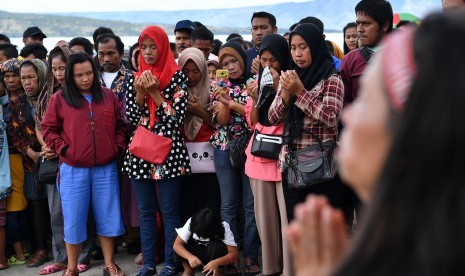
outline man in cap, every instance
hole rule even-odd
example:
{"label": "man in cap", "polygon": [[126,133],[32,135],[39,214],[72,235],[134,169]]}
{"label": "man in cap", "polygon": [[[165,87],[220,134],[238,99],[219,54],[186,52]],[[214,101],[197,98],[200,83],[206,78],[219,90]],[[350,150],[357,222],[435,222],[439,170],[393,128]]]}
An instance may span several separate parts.
{"label": "man in cap", "polygon": [[194,29],[195,29],[195,25],[192,21],[188,20],[182,20],[178,22],[177,23],[174,30],[176,47],[179,54],[185,49],[191,47],[192,43],[191,38],[191,34]]}
{"label": "man in cap", "polygon": [[43,46],[43,39],[47,37],[41,30],[41,29],[36,26],[34,26],[26,29],[23,34],[23,42],[25,46],[29,45],[30,44],[42,44]]}

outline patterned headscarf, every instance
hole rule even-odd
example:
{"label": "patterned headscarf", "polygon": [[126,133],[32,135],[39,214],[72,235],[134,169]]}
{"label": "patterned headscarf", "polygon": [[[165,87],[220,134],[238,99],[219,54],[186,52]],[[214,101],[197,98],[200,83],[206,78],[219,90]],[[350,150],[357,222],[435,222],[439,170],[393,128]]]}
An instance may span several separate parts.
{"label": "patterned headscarf", "polygon": [[45,84],[46,76],[46,68],[44,63],[39,59],[25,59],[20,66],[20,69],[26,65],[30,64],[31,65],[35,68],[38,74],[39,83],[38,88],[34,95],[27,95],[28,99],[31,100],[37,100],[39,96],[40,91],[41,91]]}
{"label": "patterned headscarf", "polygon": [[62,52],[65,62],[71,54],[76,52],[71,49],[67,47],[57,46],[50,51],[49,57],[52,57],[52,59],[49,58],[48,66],[47,71],[46,82],[39,96],[37,109],[36,116],[36,124],[40,126],[42,119],[45,114],[47,107],[51,97],[55,92],[55,88],[59,85],[58,81],[54,78],[52,67],[52,60],[55,52]]}
{"label": "patterned headscarf", "polygon": [[402,110],[410,92],[410,89],[416,74],[416,68],[414,59],[413,44],[413,36],[415,29],[412,28],[411,28],[396,32],[387,37],[387,38],[383,44],[383,48],[380,52],[382,70],[382,74],[387,94],[390,100],[391,106],[398,111]]}
{"label": "patterned headscarf", "polygon": [[19,75],[20,73],[19,69],[20,71],[21,60],[15,59],[17,58],[13,58],[4,62],[0,65],[0,70],[2,75],[8,72],[12,72],[15,73]]}

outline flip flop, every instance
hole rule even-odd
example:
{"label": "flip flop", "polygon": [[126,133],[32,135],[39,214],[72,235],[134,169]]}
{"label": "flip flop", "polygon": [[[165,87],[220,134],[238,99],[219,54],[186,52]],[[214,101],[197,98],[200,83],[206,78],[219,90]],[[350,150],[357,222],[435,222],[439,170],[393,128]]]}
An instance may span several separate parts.
{"label": "flip flop", "polygon": [[62,266],[61,266],[56,263],[49,265],[43,268],[39,271],[39,275],[45,275],[55,273],[59,271],[65,270],[67,267],[66,265]]}
{"label": "flip flop", "polygon": [[46,252],[40,251],[39,251],[35,254],[34,258],[28,260],[26,264],[28,268],[40,266],[45,263],[49,261],[49,259]]}
{"label": "flip flop", "polygon": [[244,267],[244,275],[247,276],[252,276],[256,275],[260,273],[260,269],[257,262],[254,261],[249,264],[245,264]]}
{"label": "flip flop", "polygon": [[26,258],[25,260],[21,260],[17,259],[13,254],[8,260],[8,264],[11,265],[21,265],[26,264]]}
{"label": "flip flop", "polygon": [[86,271],[90,268],[90,264],[85,264],[81,263],[77,265],[77,269],[79,273],[82,273]]}

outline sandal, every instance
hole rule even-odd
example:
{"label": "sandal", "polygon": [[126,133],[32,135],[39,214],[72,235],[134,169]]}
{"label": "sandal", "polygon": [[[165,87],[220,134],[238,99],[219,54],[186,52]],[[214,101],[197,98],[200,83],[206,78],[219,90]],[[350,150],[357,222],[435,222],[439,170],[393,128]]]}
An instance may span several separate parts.
{"label": "sandal", "polygon": [[125,276],[125,274],[120,268],[117,264],[114,263],[109,265],[103,270],[103,275],[106,276]]}
{"label": "sandal", "polygon": [[41,250],[37,252],[36,253],[34,257],[34,258],[28,260],[27,263],[27,267],[31,268],[32,267],[36,267],[41,265],[45,263],[49,260],[47,253],[43,250]]}
{"label": "sandal", "polygon": [[7,269],[8,267],[9,269],[8,261],[3,262],[5,263],[0,263],[0,271],[3,270]]}
{"label": "sandal", "polygon": [[79,263],[77,266],[77,269],[79,273],[82,273],[86,271],[90,268],[90,264]]}
{"label": "sandal", "polygon": [[40,270],[39,271],[39,275],[45,275],[55,273],[59,271],[64,270],[68,267],[67,266],[66,264],[54,263],[53,264],[46,266]]}
{"label": "sandal", "polygon": [[260,273],[260,269],[257,262],[255,261],[253,261],[248,264],[245,264],[244,267],[244,275],[247,276],[252,276],[256,275]]}
{"label": "sandal", "polygon": [[13,254],[8,260],[8,264],[11,265],[21,265],[26,264],[26,259],[22,260],[17,259]]}
{"label": "sandal", "polygon": [[66,268],[62,275],[63,276],[79,276],[79,272],[75,270],[67,269]]}
{"label": "sandal", "polygon": [[235,276],[239,276],[242,275],[241,269],[238,264],[228,264],[225,269],[224,274],[225,275]]}

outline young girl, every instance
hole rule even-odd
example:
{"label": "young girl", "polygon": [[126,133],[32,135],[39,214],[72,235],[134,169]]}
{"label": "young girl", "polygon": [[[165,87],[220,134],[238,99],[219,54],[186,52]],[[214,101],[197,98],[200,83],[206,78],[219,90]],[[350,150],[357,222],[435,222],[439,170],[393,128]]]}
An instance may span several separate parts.
{"label": "young girl", "polygon": [[[57,46],[50,51],[48,59],[48,66],[47,70],[46,83],[38,99],[38,103],[35,120],[36,122],[36,135],[42,147],[41,155],[47,159],[52,159],[56,158],[56,153],[44,142],[40,128],[40,125],[47,109],[51,97],[56,93],[64,88],[66,84],[65,76],[66,70],[66,63],[70,55],[75,52],[71,49],[67,47]],[[54,273],[67,268],[67,259],[66,248],[63,235],[63,216],[61,206],[61,200],[59,191],[56,185],[46,185],[52,234],[52,249],[54,262],[40,269],[38,274],[43,275]],[[83,243],[81,252],[79,255],[77,268],[79,273],[85,272],[89,267],[92,253],[93,239],[95,231],[92,221],[87,229],[88,239]]]}
{"label": "young girl", "polygon": [[183,227],[176,229],[177,235],[173,248],[175,252],[180,256],[184,271],[183,275],[195,275],[194,268],[203,265],[202,272],[208,274],[219,275],[218,267],[224,265],[234,263],[238,257],[238,252],[236,243],[235,243],[233,234],[227,222],[221,220],[220,214],[208,208],[204,208],[196,213],[193,217],[189,219]]}
{"label": "young girl", "polygon": [[211,81],[215,81],[216,79],[216,72],[218,69],[222,69],[222,67],[219,63],[218,61],[214,60],[208,60],[207,62],[208,70],[208,74]]}
{"label": "young girl", "polygon": [[358,42],[357,24],[354,22],[350,22],[343,28],[344,42],[344,54],[348,54],[351,51],[359,47]]}
{"label": "young girl", "polygon": [[89,206],[93,209],[97,232],[103,252],[105,267],[103,274],[107,276],[125,276],[124,272],[114,262],[113,254],[114,250],[114,237],[124,234],[124,228],[121,216],[117,167],[117,157],[126,147],[119,101],[115,94],[108,89],[101,87],[98,78],[98,72],[92,58],[84,53],[76,53],[69,56],[65,72],[66,80],[64,89],[54,94],[51,98],[41,125],[44,141],[60,157],[59,178],[57,184],[61,199],[63,218],[64,239],[68,258],[68,266],[62,275],[67,276],[78,276],[78,261],[82,243],[87,240],[87,233],[86,229]]}

